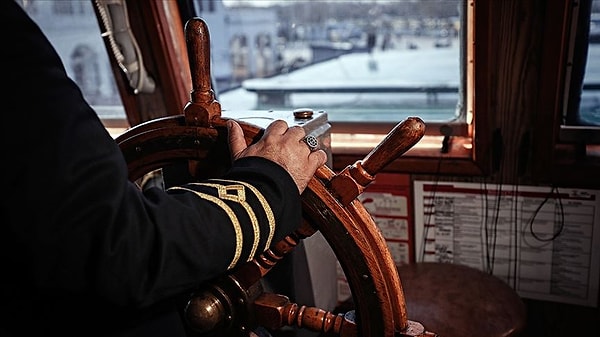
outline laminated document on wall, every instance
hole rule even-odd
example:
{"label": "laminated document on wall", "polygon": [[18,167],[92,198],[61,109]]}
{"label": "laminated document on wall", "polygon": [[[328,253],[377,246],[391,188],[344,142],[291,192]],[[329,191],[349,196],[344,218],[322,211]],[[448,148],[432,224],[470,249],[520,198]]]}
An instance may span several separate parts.
{"label": "laminated document on wall", "polygon": [[596,307],[598,302],[600,263],[600,191],[594,190],[513,185],[495,185],[483,183],[471,183],[414,181],[416,260],[464,264],[493,274],[506,282],[525,298]]}
{"label": "laminated document on wall", "polygon": [[[379,173],[372,182],[358,198],[375,222],[385,240],[395,264],[399,266],[403,264],[414,262],[414,248],[412,240],[413,235],[412,218],[412,198],[410,194],[410,176],[405,174],[385,173]],[[338,301],[342,302],[351,297],[350,289],[343,271],[338,263],[337,267],[338,283]]]}
{"label": "laminated document on wall", "polygon": [[410,196],[410,175],[387,173],[379,173],[374,180],[358,198],[369,213],[378,227],[381,231],[395,263],[398,266],[409,263],[414,262],[414,246],[412,240],[413,234],[412,221],[412,199]]}

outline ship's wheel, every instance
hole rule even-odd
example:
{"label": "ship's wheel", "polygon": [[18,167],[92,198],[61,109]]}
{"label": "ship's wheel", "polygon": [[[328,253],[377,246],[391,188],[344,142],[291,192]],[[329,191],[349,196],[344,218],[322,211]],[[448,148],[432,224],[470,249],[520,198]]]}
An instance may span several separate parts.
{"label": "ship's wheel", "polygon": [[[186,318],[191,330],[197,335],[247,336],[254,327],[262,326],[274,331],[288,325],[336,336],[392,337],[397,336],[433,336],[419,323],[408,319],[400,277],[384,239],[372,218],[357,198],[380,170],[417,143],[424,134],[425,125],[421,119],[413,117],[400,122],[375,149],[363,159],[337,173],[325,165],[319,168],[302,195],[303,221],[300,228],[252,261],[243,265],[202,288],[190,300],[186,309]],[[210,81],[209,34],[205,21],[195,18],[186,23],[185,32],[192,77],[191,101],[184,107],[183,114],[154,120],[135,126],[116,139],[128,163],[130,181],[136,181],[149,172],[173,165],[184,165],[192,177],[200,179],[218,176],[228,167],[230,160],[227,144],[226,118],[222,117],[220,104],[215,100]],[[339,261],[349,283],[355,309],[346,313],[334,314],[321,309],[293,303],[284,295],[265,292],[260,281],[285,255],[294,249],[299,241],[317,232],[321,232]],[[239,121],[249,145],[261,136],[263,129],[255,125]]]}

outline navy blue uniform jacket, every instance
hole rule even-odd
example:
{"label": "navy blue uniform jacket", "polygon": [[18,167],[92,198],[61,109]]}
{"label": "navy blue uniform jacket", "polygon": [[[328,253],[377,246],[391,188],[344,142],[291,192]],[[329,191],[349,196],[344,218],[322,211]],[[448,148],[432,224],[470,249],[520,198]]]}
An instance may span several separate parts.
{"label": "navy blue uniform jacket", "polygon": [[200,283],[222,274],[237,263],[243,263],[266,248],[269,241],[276,242],[294,230],[301,221],[301,204],[297,189],[290,175],[280,166],[263,158],[251,157],[236,161],[226,176],[200,184],[189,184],[169,191],[153,188],[143,192],[127,178],[127,167],[120,150],[76,85],[67,75],[56,52],[40,30],[14,1],[0,1],[0,22],[2,34],[2,86],[0,103],[2,111],[2,177],[4,183],[0,232],[0,336],[172,336],[183,335],[184,329],[178,314],[178,302]]}

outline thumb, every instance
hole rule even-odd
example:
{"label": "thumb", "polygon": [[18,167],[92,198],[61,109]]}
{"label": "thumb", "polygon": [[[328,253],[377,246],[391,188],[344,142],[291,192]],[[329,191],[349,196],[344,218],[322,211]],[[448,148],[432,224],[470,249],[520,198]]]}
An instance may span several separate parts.
{"label": "thumb", "polygon": [[247,146],[242,128],[236,121],[232,120],[227,120],[226,124],[228,131],[228,139],[229,147],[232,159],[233,160],[237,159],[240,153],[247,148]]}

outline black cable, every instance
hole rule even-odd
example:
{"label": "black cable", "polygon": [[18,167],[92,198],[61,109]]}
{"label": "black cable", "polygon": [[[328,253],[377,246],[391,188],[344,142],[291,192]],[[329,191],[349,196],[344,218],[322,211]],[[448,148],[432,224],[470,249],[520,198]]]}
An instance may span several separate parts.
{"label": "black cable", "polygon": [[482,251],[484,255],[484,259],[485,263],[484,269],[489,270],[489,250],[487,236],[488,238],[487,227],[487,222],[489,217],[488,210],[488,204],[489,202],[487,190],[487,183],[484,179],[483,184],[483,196],[484,194],[483,210],[482,225],[484,234],[481,239],[482,243]]}
{"label": "black cable", "polygon": [[500,210],[500,206],[502,201],[502,184],[499,184],[496,190],[496,196],[495,211],[494,222],[492,228],[492,236],[491,249],[490,247],[491,252],[491,256],[489,260],[488,269],[488,274],[493,274],[493,270],[495,261],[495,255],[497,236],[497,230]]}
{"label": "black cable", "polygon": [[[502,171],[501,169],[498,178],[498,182],[496,185],[496,198],[494,206],[495,213],[490,229],[488,225],[489,215],[489,201],[490,200],[486,199],[486,214],[485,218],[484,227],[485,230],[484,233],[486,245],[485,250],[486,248],[485,256],[486,260],[486,264],[485,268],[488,274],[492,274],[495,260],[495,254],[497,235],[497,231],[500,209],[502,198],[502,184],[503,178]],[[486,197],[487,198],[487,190],[486,188]]]}
{"label": "black cable", "polygon": [[[516,289],[517,285],[517,275],[518,267],[517,269],[518,257],[518,206],[519,190],[519,186],[520,185],[516,184],[514,190],[514,199],[513,208],[514,220],[513,247],[509,247],[509,253],[511,250],[511,248],[514,249],[514,261],[512,270],[513,272],[513,288]],[[509,266],[510,264],[510,252],[509,254]],[[510,281],[510,273],[508,277]]]}
{"label": "black cable", "polygon": [[[501,202],[501,195],[503,179],[503,172],[502,168],[504,145],[501,129],[497,127],[492,134],[492,164],[492,168],[493,172],[499,172],[496,193],[495,215],[494,222],[492,225],[491,233],[488,232],[488,220],[489,220],[487,211],[488,207],[486,202],[486,217],[484,225],[485,232],[484,232],[486,243],[486,269],[488,274],[492,274],[495,257],[495,251],[499,210]],[[492,237],[491,242],[490,241],[490,236]],[[486,191],[486,198],[487,196],[487,189]]]}
{"label": "black cable", "polygon": [[[481,219],[480,226],[481,226],[480,230],[485,231],[484,227],[485,222],[487,205],[487,185],[484,177],[483,180],[479,181],[479,188],[482,197],[480,207]],[[486,243],[483,236],[480,234],[480,243],[484,261],[486,260],[485,251],[486,253]]]}
{"label": "black cable", "polygon": [[[546,196],[544,200],[540,203],[534,212],[528,224],[529,229],[532,236],[539,241],[544,242],[549,242],[555,240],[562,232],[564,228],[564,210],[561,197],[557,187],[556,186],[552,186],[551,190]],[[561,218],[559,224],[559,228],[553,234],[550,238],[543,238],[539,236],[535,232],[533,228],[533,224],[535,219],[537,215],[541,209],[548,201],[552,195],[556,195],[555,199],[559,202],[559,213]]]}

